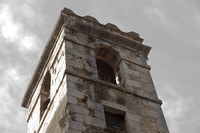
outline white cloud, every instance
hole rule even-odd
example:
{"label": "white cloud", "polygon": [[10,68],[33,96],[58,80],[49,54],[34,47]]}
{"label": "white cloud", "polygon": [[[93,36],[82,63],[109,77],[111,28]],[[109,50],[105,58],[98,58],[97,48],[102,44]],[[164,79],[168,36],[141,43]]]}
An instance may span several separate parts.
{"label": "white cloud", "polygon": [[177,27],[178,26],[176,22],[170,18],[169,17],[164,9],[157,7],[149,7],[146,9],[146,13],[149,15],[147,15],[153,23],[155,23],[158,27],[159,25],[162,26],[164,28],[168,29],[168,30],[172,29],[170,30],[175,30]]}
{"label": "white cloud", "polygon": [[177,101],[173,101],[173,103],[168,101],[166,103],[166,107],[163,107],[165,115],[165,116],[168,120],[168,124],[170,131],[174,133],[178,133],[179,132],[178,123],[176,119],[180,117],[182,113],[183,107],[183,101],[182,101],[179,99],[175,100]]}
{"label": "white cloud", "polygon": [[38,38],[33,35],[27,35],[23,37],[20,41],[21,49],[19,50],[23,51],[26,50],[30,50],[34,48],[36,47],[33,47],[39,43],[38,39],[39,40]]}
{"label": "white cloud", "polygon": [[19,7],[18,11],[19,9],[21,16],[22,14],[21,18],[23,16],[25,20],[29,23],[29,25],[35,26],[37,19],[36,18],[37,16],[34,9],[32,8],[34,7],[30,7],[28,4],[24,3]]}
{"label": "white cloud", "polygon": [[178,125],[182,122],[180,120],[184,117],[189,109],[189,105],[192,103],[193,99],[191,97],[183,98],[177,93],[174,88],[168,85],[163,85],[162,88],[161,97],[163,96],[165,100],[165,101],[162,108],[163,108],[164,113],[166,118],[168,122],[168,126],[171,132],[175,133],[179,133],[180,129],[180,125]]}
{"label": "white cloud", "polygon": [[25,24],[22,20],[24,19],[16,16],[21,15],[19,8],[21,6],[13,7],[12,8],[11,4],[0,4],[0,41],[1,39],[0,45],[1,49],[0,54],[1,63],[0,66],[0,76],[1,74],[0,83],[1,83],[0,88],[0,119],[1,117],[0,126],[0,132],[10,133],[13,132],[24,132],[26,124],[25,121],[26,114],[25,113],[20,106],[21,99],[24,92],[21,91],[25,88],[24,82],[27,78],[26,72],[23,68],[27,67],[27,63],[30,59],[29,60],[25,59],[37,50],[37,46],[40,42],[39,37],[34,33],[29,30],[25,29]]}
{"label": "white cloud", "polygon": [[19,87],[20,84],[25,80],[24,77],[21,76],[16,66],[12,68],[4,68],[3,70],[4,72],[0,75],[4,78],[0,78],[0,84],[1,82],[0,89],[0,108],[1,106],[0,113],[0,119],[1,117],[0,126],[0,132],[10,133],[19,132],[20,132],[22,126],[24,129],[25,125],[25,123],[21,123],[19,122],[23,119],[25,122],[25,118],[26,116],[24,111],[21,111],[19,103],[20,102],[17,96],[20,95],[21,91]]}
{"label": "white cloud", "polygon": [[196,24],[200,24],[200,16],[197,16],[196,19]]}
{"label": "white cloud", "polygon": [[165,22],[165,18],[164,14],[160,9],[156,8],[152,9],[150,12],[152,13],[152,17],[155,18],[157,19],[155,20],[161,20],[159,21]]}
{"label": "white cloud", "polygon": [[[7,108],[6,104],[6,100],[5,102],[4,99],[12,99],[8,93],[7,91],[8,87],[7,85],[3,85],[5,86],[1,86],[0,89],[0,100],[1,98],[0,103],[1,107],[5,109],[6,106]],[[0,110],[0,114],[2,111],[6,111],[4,110]],[[3,106],[2,107],[2,105],[3,105]]]}
{"label": "white cloud", "polygon": [[16,70],[15,68],[10,68],[12,69],[8,69],[7,72],[8,77],[14,79],[12,80],[16,81],[20,79],[19,75]]}
{"label": "white cloud", "polygon": [[10,10],[8,5],[4,5],[1,10],[0,13],[0,23],[1,33],[4,38],[9,40],[11,41],[15,41],[13,40],[17,39],[18,35],[17,36],[19,29],[20,25],[14,22],[13,17],[10,13]]}
{"label": "white cloud", "polygon": [[[13,45],[17,45],[20,47],[18,47],[20,51],[31,50],[33,50],[35,45],[34,44],[34,43],[38,43],[40,42],[39,38],[35,35],[24,29],[22,23],[21,23],[13,18],[14,15],[9,6],[10,5],[2,5],[2,9],[0,11],[0,35],[7,41],[12,42]],[[34,14],[33,11],[34,10],[28,10],[29,14],[31,11],[33,15]],[[24,6],[27,7],[24,9],[29,9],[28,6]],[[25,13],[24,13],[24,14],[28,15]]]}

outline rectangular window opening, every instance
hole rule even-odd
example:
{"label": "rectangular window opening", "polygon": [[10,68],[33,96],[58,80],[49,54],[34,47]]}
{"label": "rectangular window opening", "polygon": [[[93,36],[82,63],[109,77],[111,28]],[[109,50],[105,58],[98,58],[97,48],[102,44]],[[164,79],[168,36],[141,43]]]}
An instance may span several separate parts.
{"label": "rectangular window opening", "polygon": [[126,133],[125,122],[125,112],[115,109],[108,107],[104,107],[105,118],[106,122],[106,131],[109,133]]}

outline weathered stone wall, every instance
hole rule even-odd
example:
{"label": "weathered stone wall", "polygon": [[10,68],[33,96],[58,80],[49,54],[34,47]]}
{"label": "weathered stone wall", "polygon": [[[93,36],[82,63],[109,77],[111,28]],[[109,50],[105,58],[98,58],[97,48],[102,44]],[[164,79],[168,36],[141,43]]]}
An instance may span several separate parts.
{"label": "weathered stone wall", "polygon": [[[64,107],[62,103],[67,101],[66,98],[66,79],[65,75],[66,63],[65,50],[64,33],[64,29],[61,33],[60,37],[58,39],[54,49],[52,52],[51,57],[50,57],[45,69],[44,68],[43,74],[40,81],[36,87],[35,92],[32,97],[29,103],[29,111],[27,120],[28,124],[28,133],[39,132],[43,133],[45,132],[49,132],[49,130],[55,132],[56,132],[62,129],[58,128],[55,127],[59,127],[59,121],[63,114],[62,115],[64,109],[61,109]],[[51,79],[50,98],[50,102],[47,108],[44,113],[42,118],[40,118],[40,111],[41,107],[40,97],[40,93],[45,73],[49,70],[51,74]]]}
{"label": "weathered stone wall", "polygon": [[[105,42],[94,37],[92,41],[89,36],[79,32],[71,32],[70,30],[66,30],[66,37],[65,35],[66,42],[67,86],[67,106],[69,110],[68,116],[65,120],[66,126],[62,127],[69,133],[73,132],[76,133],[87,132],[106,133],[106,126],[104,112],[104,106],[107,106],[124,111],[126,114],[126,128],[128,133],[136,133],[134,132],[143,133],[147,132],[156,133],[162,132],[167,133],[170,131],[168,131],[162,111],[160,107],[160,102],[157,97],[155,89],[149,72],[150,68],[146,63],[146,58],[143,57],[143,55],[133,51],[129,48],[125,48],[119,45]],[[102,44],[111,47],[120,53],[121,59],[119,65],[122,76],[123,81],[126,83],[121,87],[98,79],[96,63],[95,58],[95,45]]]}
{"label": "weathered stone wall", "polygon": [[[141,38],[133,37],[137,40],[125,39],[120,31],[113,30],[113,36],[115,37],[109,36],[109,37],[101,33],[107,33],[107,35],[111,35],[112,30],[100,30],[104,26],[95,27],[95,22],[88,23],[84,18],[82,22],[74,19],[72,14],[72,18],[66,18],[71,21],[66,21],[57,38],[55,37],[55,43],[51,49],[49,49],[49,55],[48,60],[36,85],[28,104],[28,133],[110,133],[106,125],[105,116],[105,108],[111,108],[124,112],[125,118],[126,133],[169,133],[161,108],[162,101],[158,99],[150,73],[150,66],[147,65],[147,53],[146,53],[140,49],[145,50],[145,46],[141,44]],[[108,64],[113,68],[114,72],[119,78],[119,84],[114,84],[98,79],[98,73],[96,61],[96,58],[105,59]],[[45,73],[50,70],[51,77],[50,102],[41,119],[40,117],[41,109],[40,95],[42,84],[44,81]],[[101,52],[101,48],[106,48],[107,52]],[[98,35],[94,34],[98,31]],[[105,36],[105,40],[101,38]],[[83,32],[84,27],[86,31]],[[71,27],[66,24],[72,25]],[[123,41],[119,39],[124,39]]]}

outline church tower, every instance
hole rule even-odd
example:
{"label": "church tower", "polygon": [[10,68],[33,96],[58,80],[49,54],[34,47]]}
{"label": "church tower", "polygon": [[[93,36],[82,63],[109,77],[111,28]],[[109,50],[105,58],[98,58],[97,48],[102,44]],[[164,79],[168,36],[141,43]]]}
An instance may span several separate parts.
{"label": "church tower", "polygon": [[48,41],[27,89],[22,102],[22,107],[28,108],[27,124],[28,122],[28,133],[169,133],[167,126],[161,107],[162,101],[158,98],[150,73],[150,67],[147,63],[148,55],[151,48],[143,44],[143,40],[138,33],[132,32],[126,33],[122,31],[116,26],[109,23],[105,25],[101,24],[94,18],[90,16],[81,17],[72,12],[71,10],[64,8],[61,12],[54,29]]}

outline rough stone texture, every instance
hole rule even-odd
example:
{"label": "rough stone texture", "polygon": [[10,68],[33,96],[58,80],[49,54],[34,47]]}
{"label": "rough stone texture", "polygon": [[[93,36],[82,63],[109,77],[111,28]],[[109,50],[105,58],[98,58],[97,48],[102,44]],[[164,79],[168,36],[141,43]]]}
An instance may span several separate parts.
{"label": "rough stone texture", "polygon": [[69,106],[71,107],[71,111],[75,113],[86,115],[90,114],[89,113],[89,110],[87,108],[80,106],[74,105]]}
{"label": "rough stone texture", "polygon": [[77,104],[78,103],[76,98],[72,96],[68,95],[67,98],[68,103],[75,104]]}
{"label": "rough stone texture", "polygon": [[85,131],[86,128],[85,127],[82,122],[75,121],[71,120],[69,120],[69,127],[73,129],[81,131]]}
{"label": "rough stone texture", "polygon": [[[130,33],[128,34],[121,31],[112,24],[107,25],[107,26],[100,24],[91,17],[80,17],[75,15],[72,11],[66,9],[61,12],[61,16],[45,49],[41,60],[26,93],[21,106],[28,107],[28,116],[27,120],[28,124],[28,133],[82,133],[110,133],[106,125],[105,110],[108,111],[117,113],[122,112],[125,117],[126,132],[129,133],[169,133],[161,107],[162,102],[158,98],[150,73],[150,67],[147,63],[147,57],[150,49],[151,48],[142,44],[142,40],[137,33]],[[51,73],[50,101],[42,117],[40,119],[41,108],[40,91],[44,80],[44,76],[47,71]],[[118,83],[114,84],[107,81],[98,79],[98,68],[96,64],[96,59],[100,59],[106,62],[113,70],[114,75],[118,79]]]}

